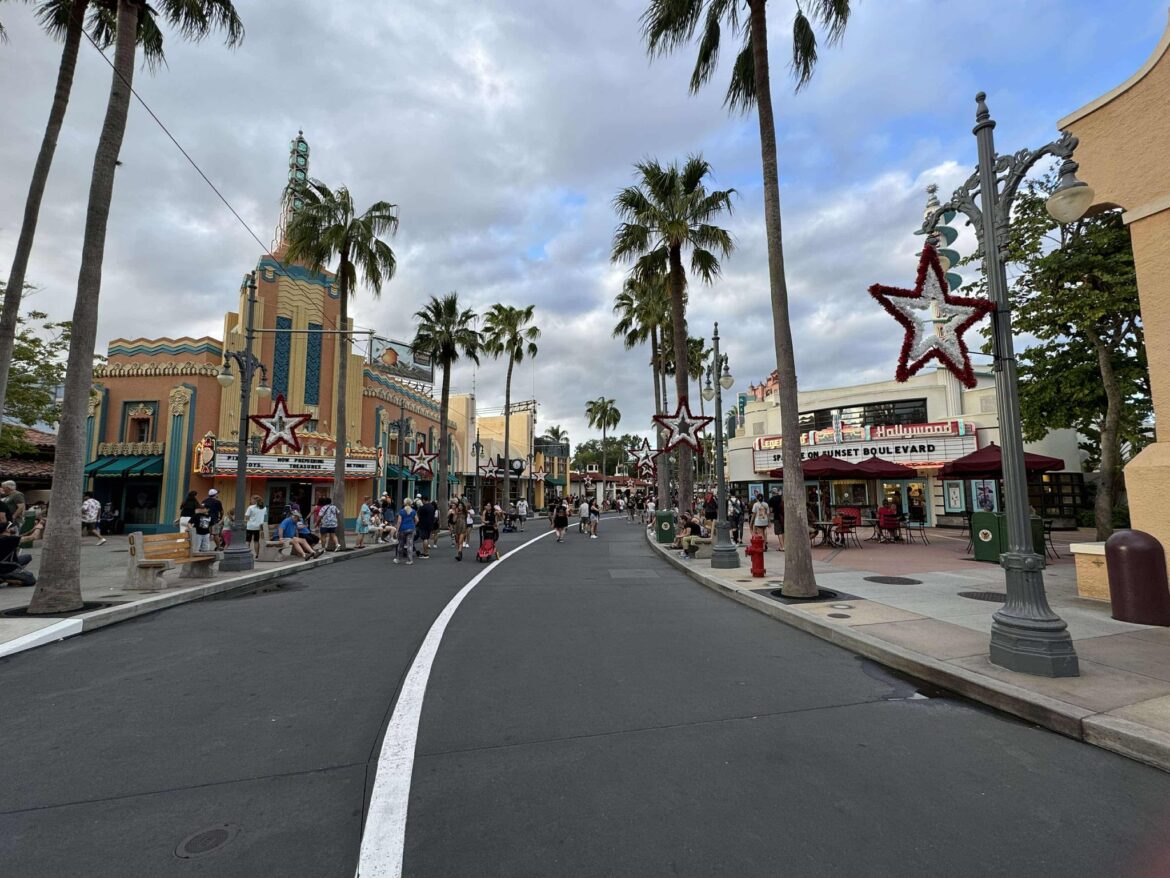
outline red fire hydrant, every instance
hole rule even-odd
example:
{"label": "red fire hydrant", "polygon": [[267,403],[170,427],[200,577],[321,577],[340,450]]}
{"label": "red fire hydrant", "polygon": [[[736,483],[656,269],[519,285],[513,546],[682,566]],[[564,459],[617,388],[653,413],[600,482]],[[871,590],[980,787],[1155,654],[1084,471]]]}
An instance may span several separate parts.
{"label": "red fire hydrant", "polygon": [[751,559],[751,573],[753,577],[760,578],[765,577],[765,571],[763,555],[764,551],[764,538],[757,534],[752,536],[751,545],[744,551]]}

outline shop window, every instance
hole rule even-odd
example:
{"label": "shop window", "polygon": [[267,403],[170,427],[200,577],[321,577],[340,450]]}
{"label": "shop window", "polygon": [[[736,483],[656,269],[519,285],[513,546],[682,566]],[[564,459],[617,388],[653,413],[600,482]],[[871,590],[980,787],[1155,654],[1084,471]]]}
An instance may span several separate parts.
{"label": "shop window", "polygon": [[1084,477],[1082,473],[1047,473],[1037,480],[1029,480],[1029,504],[1036,513],[1045,518],[1075,518],[1078,510],[1085,507]]}
{"label": "shop window", "polygon": [[134,418],[130,420],[128,432],[128,441],[133,442],[146,442],[150,441],[151,433],[151,422],[149,418]]}

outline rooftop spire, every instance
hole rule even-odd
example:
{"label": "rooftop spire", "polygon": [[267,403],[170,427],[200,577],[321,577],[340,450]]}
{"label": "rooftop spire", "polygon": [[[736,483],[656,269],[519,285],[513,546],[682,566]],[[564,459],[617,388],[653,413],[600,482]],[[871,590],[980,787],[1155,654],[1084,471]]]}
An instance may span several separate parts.
{"label": "rooftop spire", "polygon": [[277,228],[275,246],[280,248],[285,242],[285,236],[292,215],[304,205],[297,189],[309,180],[309,165],[310,147],[303,135],[303,130],[298,130],[297,136],[290,141],[287,182],[282,195],[281,217]]}

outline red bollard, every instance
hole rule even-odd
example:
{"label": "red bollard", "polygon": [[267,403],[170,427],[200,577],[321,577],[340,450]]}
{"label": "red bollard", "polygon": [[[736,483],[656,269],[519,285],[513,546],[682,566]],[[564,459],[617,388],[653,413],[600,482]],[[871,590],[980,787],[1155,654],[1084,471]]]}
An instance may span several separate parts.
{"label": "red bollard", "polygon": [[763,552],[764,554],[764,538],[757,534],[752,537],[750,546],[745,550],[745,554],[751,558],[751,573],[753,577],[760,578],[764,577],[766,573],[764,565]]}

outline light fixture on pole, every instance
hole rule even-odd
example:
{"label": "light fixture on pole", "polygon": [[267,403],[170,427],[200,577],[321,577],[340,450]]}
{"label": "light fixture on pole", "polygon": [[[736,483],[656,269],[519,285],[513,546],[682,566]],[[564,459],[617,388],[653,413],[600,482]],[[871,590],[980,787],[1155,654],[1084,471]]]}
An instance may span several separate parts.
{"label": "light fixture on pole", "polygon": [[477,426],[476,433],[476,439],[473,448],[476,458],[475,485],[475,509],[482,507],[482,495],[480,481],[480,460],[483,448],[480,438],[479,428]]}
{"label": "light fixture on pole", "polygon": [[1011,312],[1003,254],[1008,251],[1010,218],[1015,194],[1031,168],[1048,155],[1063,160],[1059,185],[1046,202],[1049,213],[1061,224],[1081,217],[1093,201],[1094,191],[1076,178],[1077,163],[1071,159],[1079,141],[1067,131],[1057,140],[1031,151],[1022,150],[1009,156],[996,156],[992,121],[983,92],[976,96],[977,107],[975,128],[978,148],[978,169],[952,196],[951,200],[928,215],[920,232],[930,237],[945,215],[962,211],[974,226],[982,252],[990,299],[997,307],[992,314],[993,350],[1008,530],[1008,550],[1000,556],[1005,572],[1007,601],[993,616],[990,649],[991,663],[1019,672],[1052,677],[1079,676],[1078,659],[1065,622],[1053,611],[1047,601],[1043,578],[1044,558],[1034,547],[1024,457]]}
{"label": "light fixture on pole", "polygon": [[[715,460],[718,510],[715,528],[715,540],[712,552],[712,569],[734,569],[740,566],[738,551],[730,540],[727,513],[728,502],[725,469],[725,455],[722,419],[722,390],[731,388],[734,383],[727,357],[720,355],[718,325],[716,321],[713,333],[713,366],[709,368],[707,384],[703,391],[704,398],[710,400],[713,395],[715,402],[715,417],[716,445]],[[712,387],[712,373],[720,376]]]}
{"label": "light fixture on pole", "polygon": [[233,385],[235,378],[229,363],[235,361],[240,374],[240,400],[234,511],[230,545],[226,549],[218,569],[225,571],[246,571],[254,568],[254,557],[246,541],[245,501],[247,492],[246,475],[250,419],[249,415],[251,386],[256,373],[260,373],[261,379],[257,389],[258,396],[267,396],[270,391],[267,381],[266,368],[252,352],[252,344],[255,334],[253,325],[256,287],[256,275],[253,270],[246,278],[245,344],[242,350],[225,351],[223,368],[216,379],[225,390]]}

